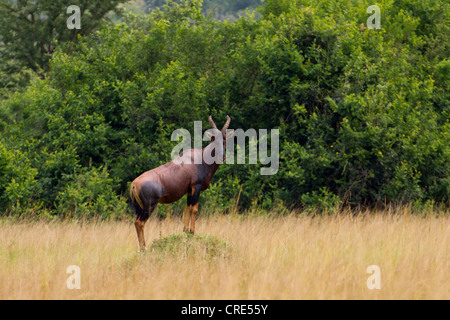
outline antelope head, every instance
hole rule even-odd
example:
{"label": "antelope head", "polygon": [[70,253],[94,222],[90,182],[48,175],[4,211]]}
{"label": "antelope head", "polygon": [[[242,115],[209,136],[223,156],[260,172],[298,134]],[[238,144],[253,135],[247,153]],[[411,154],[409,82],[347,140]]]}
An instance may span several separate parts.
{"label": "antelope head", "polygon": [[[211,115],[208,120],[212,128],[205,132],[205,137],[208,137],[212,141],[210,145],[214,146],[215,150],[218,151],[219,160],[222,162],[225,160],[226,140],[234,136],[235,130],[227,130],[232,119],[228,116],[226,121],[222,129],[220,131],[217,127]],[[214,157],[217,156],[214,154],[210,154]]]}

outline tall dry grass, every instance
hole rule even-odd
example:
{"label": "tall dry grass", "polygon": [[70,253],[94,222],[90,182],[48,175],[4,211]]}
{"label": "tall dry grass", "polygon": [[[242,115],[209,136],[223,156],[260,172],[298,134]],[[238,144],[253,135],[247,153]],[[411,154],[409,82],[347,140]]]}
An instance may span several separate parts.
{"label": "tall dry grass", "polygon": [[[346,214],[322,217],[300,216],[272,217],[267,216],[245,217],[236,215],[199,217],[196,228],[199,233],[211,235],[232,246],[230,253],[211,258],[199,251],[189,255],[181,254],[137,253],[137,240],[133,224],[128,222],[98,222],[94,223],[54,222],[50,223],[4,220],[0,221],[0,299],[450,299],[450,219],[448,215],[420,217],[412,215],[405,211],[392,215],[381,213],[362,213],[357,216]],[[161,221],[151,218],[145,229],[148,244],[157,239],[181,233],[182,224],[179,218]],[[66,272],[68,265],[79,265],[81,272],[81,290],[68,290],[66,283],[69,276]],[[381,290],[369,290],[366,283],[369,275],[366,270],[369,265],[379,265],[381,273]]]}

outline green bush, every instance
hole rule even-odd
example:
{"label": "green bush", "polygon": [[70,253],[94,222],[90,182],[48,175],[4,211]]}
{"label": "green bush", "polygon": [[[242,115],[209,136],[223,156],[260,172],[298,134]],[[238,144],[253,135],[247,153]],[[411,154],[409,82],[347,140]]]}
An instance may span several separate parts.
{"label": "green bush", "polygon": [[[43,206],[62,214],[67,210],[83,215],[98,214],[107,216],[112,209],[123,210],[121,194],[127,194],[127,186],[137,176],[170,160],[171,149],[177,144],[169,140],[174,129],[184,128],[192,131],[194,121],[202,120],[204,129],[209,127],[207,120],[210,114],[219,123],[229,114],[232,119],[231,128],[280,129],[280,165],[278,173],[272,176],[260,176],[260,165],[223,165],[217,172],[208,191],[203,193],[201,206],[208,212],[228,208],[269,210],[279,207],[331,210],[339,205],[372,206],[394,203],[413,203],[419,207],[429,203],[450,205],[450,118],[448,65],[450,29],[448,3],[444,1],[380,1],[382,30],[365,29],[369,1],[314,1],[310,0],[264,1],[257,17],[251,13],[234,22],[214,20],[201,14],[201,1],[183,1],[145,15],[126,15],[124,24],[104,25],[95,32],[72,43],[60,43],[52,57],[50,74],[45,80],[33,79],[29,87],[0,102],[0,128],[4,145],[1,187],[3,208],[25,203],[27,197],[32,197]],[[14,159],[21,161],[20,171],[12,167]]]}
{"label": "green bush", "polygon": [[19,209],[20,207],[33,205],[36,200],[37,196],[36,180],[37,170],[30,167],[30,162],[20,151],[7,149],[0,139],[0,210],[11,209]]}
{"label": "green bush", "polygon": [[126,203],[123,198],[117,195],[113,189],[113,179],[110,178],[106,168],[99,169],[93,168],[73,176],[64,176],[65,186],[59,193],[56,198],[56,210],[58,214],[79,217],[94,217],[109,218],[114,217],[121,213],[126,211]]}
{"label": "green bush", "polygon": [[320,212],[331,213],[335,212],[339,209],[342,204],[342,200],[336,195],[327,191],[324,187],[318,191],[313,191],[310,195],[310,193],[303,194],[301,199],[304,209],[309,212]]}

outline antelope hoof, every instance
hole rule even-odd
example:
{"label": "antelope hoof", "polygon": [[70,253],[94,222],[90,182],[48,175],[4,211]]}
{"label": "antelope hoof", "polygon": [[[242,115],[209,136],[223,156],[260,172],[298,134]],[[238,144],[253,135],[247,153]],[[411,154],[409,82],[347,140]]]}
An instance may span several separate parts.
{"label": "antelope hoof", "polygon": [[192,235],[194,235],[195,231],[194,230],[190,230],[189,233]]}

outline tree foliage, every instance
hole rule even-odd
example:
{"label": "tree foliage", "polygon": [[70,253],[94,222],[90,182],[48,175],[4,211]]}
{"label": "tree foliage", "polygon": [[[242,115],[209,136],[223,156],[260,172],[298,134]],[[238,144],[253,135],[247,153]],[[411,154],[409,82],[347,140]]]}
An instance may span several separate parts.
{"label": "tree foliage", "polygon": [[[0,85],[12,88],[20,88],[30,80],[30,76],[22,72],[29,69],[43,78],[48,71],[50,58],[58,43],[70,41],[75,42],[78,36],[86,36],[106,21],[107,14],[113,10],[117,10],[117,5],[126,0],[112,0],[90,1],[74,0],[69,2],[61,0],[38,0],[34,1],[16,0],[0,0]],[[68,5],[77,5],[80,9],[80,15],[82,22],[82,29],[67,29],[67,21],[70,16],[67,12]]]}
{"label": "tree foliage", "polygon": [[[103,214],[124,201],[129,182],[143,172],[169,161],[175,143],[169,140],[174,129],[185,128],[192,131],[194,121],[202,120],[206,129],[210,113],[218,123],[230,114],[233,128],[280,129],[280,169],[274,176],[260,176],[259,165],[223,165],[216,174],[211,189],[202,194],[205,207],[234,207],[239,197],[239,208],[270,208],[288,206],[328,209],[341,205],[382,205],[393,202],[422,204],[449,203],[450,186],[449,59],[449,9],[446,1],[379,1],[382,30],[366,29],[368,1],[267,1],[259,8],[260,18],[250,14],[233,22],[216,20],[202,14],[201,0],[174,2],[163,10],[152,10],[149,15],[127,15],[125,23],[113,26],[104,24],[99,30],[75,43],[60,43],[52,57],[50,77],[43,80],[37,79],[22,93],[0,103],[1,155],[0,169],[5,173],[0,181],[2,207],[7,208],[31,198],[58,213],[79,208],[84,215],[94,212]],[[13,171],[15,161],[20,162],[23,169]]]}
{"label": "tree foliage", "polygon": [[[262,4],[263,0],[229,0],[225,1],[221,0],[203,0],[202,11],[204,14],[208,14],[213,13],[215,18],[222,20],[236,20],[240,16],[245,13],[246,10],[253,10]],[[166,0],[142,0],[138,1],[137,5],[141,7],[143,11],[148,12],[157,8],[163,8],[168,1]],[[173,1],[179,3],[181,1]],[[138,3],[142,1],[142,4]]]}

